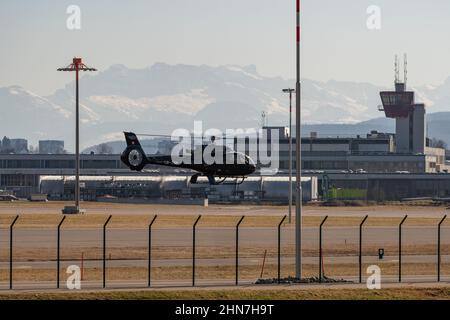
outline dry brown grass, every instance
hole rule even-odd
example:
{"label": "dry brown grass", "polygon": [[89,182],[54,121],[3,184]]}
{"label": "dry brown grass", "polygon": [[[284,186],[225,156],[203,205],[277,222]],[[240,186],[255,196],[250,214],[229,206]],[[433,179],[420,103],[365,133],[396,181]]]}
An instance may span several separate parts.
{"label": "dry brown grass", "polygon": [[[22,214],[16,224],[16,227],[39,228],[55,228],[62,218],[62,215],[50,214],[36,213],[34,214]],[[154,215],[130,214],[114,214],[107,228],[147,228],[149,223]],[[92,214],[67,216],[62,228],[101,228],[109,215],[105,214]],[[192,215],[159,215],[155,222],[154,226],[158,228],[169,227],[192,227],[196,217]],[[197,227],[234,227],[240,218],[234,215],[204,215],[200,221]],[[276,227],[281,220],[280,216],[259,216],[250,214],[245,217],[241,227]],[[324,226],[327,227],[358,227],[361,221],[361,217],[342,216],[337,217],[329,217]],[[364,226],[367,227],[384,226],[397,227],[401,219],[390,217],[369,217]],[[411,217],[405,222],[404,226],[436,226],[439,220],[436,218],[419,218]],[[306,227],[318,227],[323,218],[318,216],[307,216],[302,218],[303,225]],[[16,215],[8,214],[0,214],[0,226],[4,228],[8,227]],[[289,225],[285,222],[282,228],[293,228],[296,219],[293,219],[293,223]]]}
{"label": "dry brown grass", "polygon": [[[56,277],[56,269],[20,268],[13,269],[13,277],[14,281],[28,281],[37,282],[37,288],[39,281],[55,281]],[[235,279],[235,266],[196,266],[196,278],[199,280],[203,279],[208,280],[229,280],[231,281]],[[174,266],[170,267],[152,267],[152,280],[190,280],[192,276],[192,266]],[[143,267],[107,267],[107,280],[141,280],[145,283],[147,276],[147,268]],[[358,266],[353,264],[324,265],[324,274],[329,277],[339,278],[354,277],[358,276]],[[436,265],[432,263],[402,263],[402,272],[404,277],[411,275],[436,275]],[[255,280],[259,278],[261,273],[261,265],[253,265],[251,266],[240,266],[239,271],[239,278],[243,280]],[[89,281],[100,281],[102,277],[103,268],[84,268],[84,280]],[[395,276],[398,274],[398,263],[386,263],[378,264],[381,269],[382,275]],[[277,276],[277,264],[266,264],[263,273],[263,278],[273,278]],[[305,277],[318,276],[318,266],[310,264],[303,264],[303,273]],[[295,267],[293,264],[283,264],[281,270],[282,277],[295,274]],[[9,274],[8,270],[0,270],[0,282],[5,282],[9,280]],[[441,268],[442,276],[450,274],[450,264],[443,264]],[[61,280],[66,279],[65,269],[61,268]],[[365,278],[365,270],[369,264],[363,264],[363,275]]]}
{"label": "dry brown grass", "polygon": [[[47,261],[56,259],[56,249],[53,247],[44,248],[40,247],[33,248],[15,247],[13,259],[17,262],[22,261]],[[103,257],[102,246],[90,246],[62,247],[60,254],[61,260],[81,260],[82,253],[85,260],[91,259],[96,260]],[[152,259],[158,260],[171,259],[190,259],[192,256],[192,247],[189,245],[185,246],[152,246]],[[148,255],[148,248],[145,246],[130,246],[119,247],[107,246],[107,257],[110,259],[147,259]],[[234,258],[235,254],[235,248],[233,245],[227,246],[216,246],[212,245],[206,246],[197,245],[196,250],[196,255],[198,259],[209,259]],[[267,252],[266,258],[276,258],[278,253],[277,248],[274,244],[270,246],[248,246],[240,245],[239,250],[239,258],[249,258],[262,259],[265,251]],[[324,257],[348,256],[357,258],[358,252],[358,247],[354,244],[349,245],[327,245],[322,252]],[[424,245],[406,245],[402,246],[402,252],[403,256],[415,255],[432,255],[436,254],[436,245],[432,244]],[[288,245],[283,245],[281,249],[281,254],[283,258],[295,256],[295,247],[292,243]],[[318,247],[303,246],[303,257],[319,257]],[[378,249],[378,245],[365,245],[362,252],[364,256],[377,256]],[[396,244],[383,246],[385,250],[385,254],[391,256],[396,256],[398,253],[398,248]],[[0,252],[0,261],[4,262],[9,261],[9,253],[7,249]],[[441,247],[441,255],[450,255],[450,244],[443,244]]]}
{"label": "dry brown grass", "polygon": [[262,289],[249,288],[245,289],[219,290],[202,289],[190,290],[155,290],[121,291],[81,292],[59,292],[37,293],[0,293],[0,299],[25,299],[29,300],[56,299],[84,300],[95,299],[109,300],[114,299],[136,299],[140,300],[147,299],[155,300],[159,299],[168,300],[234,300],[238,299],[251,300],[257,299],[270,300],[321,300],[319,299],[336,300],[350,299],[357,300],[373,300],[382,299],[387,300],[410,299],[415,300],[434,299],[443,299],[448,300],[450,295],[450,290],[448,287],[442,288],[392,288],[380,290],[330,288],[324,289],[307,289],[299,287],[290,287],[282,286],[278,288]]}

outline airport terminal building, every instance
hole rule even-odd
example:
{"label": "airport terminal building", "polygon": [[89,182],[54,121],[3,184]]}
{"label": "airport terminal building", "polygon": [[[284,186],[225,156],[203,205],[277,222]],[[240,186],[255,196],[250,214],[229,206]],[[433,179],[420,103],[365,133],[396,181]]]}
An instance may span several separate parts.
{"label": "airport terminal building", "polygon": [[[313,171],[321,170],[341,173],[345,171],[350,172],[393,173],[399,172],[420,173],[433,173],[446,172],[447,168],[445,156],[445,149],[428,147],[424,145],[424,152],[420,153],[404,152],[396,152],[395,135],[373,131],[364,137],[359,136],[351,137],[318,137],[314,132],[310,133],[310,137],[302,137],[301,147],[302,149],[302,169]],[[280,143],[280,169],[286,171],[289,166],[289,140],[287,136],[281,136]],[[293,138],[293,152],[295,152],[295,138]],[[295,157],[293,157],[293,168],[295,168]]]}
{"label": "airport terminal building", "polygon": [[[110,195],[115,197],[170,198],[197,198],[209,194],[213,197],[236,201],[269,199],[286,202],[288,193],[287,171],[282,171],[275,176],[261,177],[257,175],[248,178],[243,184],[235,186],[209,186],[205,183],[199,186],[188,184],[191,172],[161,167],[149,168],[143,173],[131,173],[121,162],[118,155],[100,155],[82,154],[81,159],[82,188],[81,193],[83,200],[93,200]],[[323,191],[323,181],[328,180],[330,185],[339,188],[367,190],[366,198],[376,200],[397,200],[409,197],[450,197],[450,174],[444,172],[436,173],[419,172],[411,173],[401,172],[363,171],[331,170],[321,168],[305,169],[302,175],[314,178],[311,186],[303,186],[311,191],[304,200],[320,199]],[[1,154],[0,159],[0,189],[26,199],[33,193],[47,193],[51,199],[70,200],[73,196],[73,178],[75,163],[73,154]],[[333,162],[338,155],[333,155],[328,161]],[[374,163],[367,154],[368,163]],[[311,161],[305,156],[302,161]],[[318,157],[326,162],[322,154]],[[342,162],[347,159],[344,154]],[[276,194],[269,190],[277,190]],[[417,163],[418,159],[411,156]],[[272,187],[277,183],[277,187]]]}

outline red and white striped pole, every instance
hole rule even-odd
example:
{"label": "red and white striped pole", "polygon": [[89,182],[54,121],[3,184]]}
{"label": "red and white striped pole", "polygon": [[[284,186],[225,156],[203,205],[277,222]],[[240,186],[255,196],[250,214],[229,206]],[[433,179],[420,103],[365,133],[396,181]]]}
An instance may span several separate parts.
{"label": "red and white striped pole", "polygon": [[75,128],[76,126],[76,136],[75,134],[76,142],[76,148],[75,173],[75,194],[74,192],[75,199],[76,213],[80,213],[80,161],[79,138],[79,69],[81,61],[81,58],[74,58],[73,61],[75,67],[76,77],[76,123]]}
{"label": "red and white striped pole", "polygon": [[295,237],[296,241],[295,250],[296,278],[300,279],[302,275],[302,262],[301,264],[302,256],[301,233],[302,227],[302,199],[301,176],[301,97],[300,74],[300,0],[296,0],[296,214]]}

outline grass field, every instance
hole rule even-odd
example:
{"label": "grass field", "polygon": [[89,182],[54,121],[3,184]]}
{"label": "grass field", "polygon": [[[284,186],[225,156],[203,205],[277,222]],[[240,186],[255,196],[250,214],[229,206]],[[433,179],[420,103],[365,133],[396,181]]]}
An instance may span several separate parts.
{"label": "grass field", "polygon": [[[54,261],[56,258],[56,247],[37,247],[29,248],[19,247],[14,249],[14,262],[40,261]],[[148,247],[133,245],[117,247],[111,246],[107,247],[107,259],[140,260],[147,260],[148,254]],[[61,260],[80,260],[82,252],[85,260],[98,260],[103,258],[102,246],[83,246],[81,245],[76,247],[62,248],[60,255]],[[188,244],[185,246],[153,246],[152,251],[152,259],[158,260],[178,258],[179,259],[192,259],[192,249]],[[234,258],[235,254],[235,249],[232,243],[228,246],[216,246],[212,245],[196,247],[196,255],[197,259],[211,259]],[[239,249],[239,258],[252,258],[262,260],[265,252],[267,258],[277,258],[277,249],[275,244],[270,246],[247,246],[241,245]],[[357,257],[358,253],[357,244],[348,244],[347,246],[330,244],[326,246],[323,251],[324,257],[348,256]],[[436,252],[436,244],[425,244],[423,245],[402,245],[402,256],[417,255],[434,255]],[[317,246],[303,246],[303,257],[319,257],[319,251]],[[295,257],[295,247],[293,244],[283,245],[281,252],[283,258],[291,257]],[[369,244],[364,246],[362,252],[363,256],[373,256],[377,254],[378,246]],[[385,251],[394,256],[398,254],[398,247],[394,244],[384,246]],[[441,244],[441,255],[450,255],[450,244]],[[8,249],[0,251],[0,261],[8,261],[9,257]]]}
{"label": "grass field", "polygon": [[[239,216],[243,214],[247,215],[266,216],[275,216],[279,217],[287,213],[288,209],[287,205],[249,204],[211,204],[207,207],[199,205],[184,205],[168,204],[152,204],[150,199],[148,203],[135,204],[125,203],[113,203],[82,201],[81,204],[82,208],[87,210],[86,215],[97,214],[105,215],[107,214],[136,215],[151,216],[155,214],[162,215],[185,215],[194,216],[200,214],[205,216],[210,215],[217,216],[224,215]],[[360,217],[367,214],[371,217],[400,217],[407,214],[411,217],[442,217],[446,211],[446,205],[420,205],[409,203],[403,203],[375,205],[343,206],[339,207],[331,206],[322,206],[318,203],[309,203],[304,205],[303,210],[304,216],[356,216]],[[61,216],[61,209],[66,205],[73,205],[73,202],[54,201],[42,202],[16,201],[14,202],[0,202],[0,215],[5,214],[52,214],[57,216]]]}
{"label": "grass field", "polygon": [[[15,226],[17,227],[50,228],[55,228],[62,219],[62,215],[36,213],[34,214],[21,214]],[[115,214],[108,225],[108,228],[147,228],[154,215],[130,214]],[[109,215],[105,214],[97,214],[66,216],[63,226],[63,228],[98,228],[102,226]],[[188,227],[192,226],[198,216],[191,215],[159,215],[155,221],[154,227]],[[201,219],[197,227],[234,227],[241,217],[236,216],[225,215],[205,215]],[[281,220],[281,216],[260,216],[247,214],[240,227],[276,227]],[[357,227],[361,222],[361,218],[352,216],[338,216],[328,218],[325,225],[328,227]],[[365,224],[366,227],[377,226],[397,226],[400,222],[402,218],[392,217],[369,217]],[[436,226],[440,219],[438,218],[427,218],[411,217],[405,222],[404,226]],[[324,217],[316,216],[306,216],[301,219],[304,227],[318,227]],[[0,214],[0,226],[5,229],[14,219],[16,215],[10,214]],[[295,217],[291,225],[285,220],[283,227],[294,227],[295,221]]]}

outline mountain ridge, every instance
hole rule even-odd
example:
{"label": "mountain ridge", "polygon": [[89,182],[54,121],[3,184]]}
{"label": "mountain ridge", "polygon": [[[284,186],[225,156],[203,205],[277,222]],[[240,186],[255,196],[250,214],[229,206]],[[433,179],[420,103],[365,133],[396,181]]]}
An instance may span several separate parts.
{"label": "mountain ridge", "polygon": [[[97,73],[84,75],[80,81],[80,111],[82,148],[118,138],[123,130],[167,134],[177,127],[192,130],[194,120],[202,120],[205,128],[218,128],[261,127],[261,112],[265,112],[269,125],[284,125],[288,123],[289,98],[281,89],[293,86],[294,82],[280,77],[265,77],[259,74],[255,65],[244,66],[230,65],[215,67],[204,65],[196,66],[184,64],[172,65],[164,63],[156,63],[148,67],[139,69],[131,69],[122,64],[116,64]],[[379,91],[389,89],[364,82],[355,82],[332,80],[325,82],[302,79],[302,120],[306,127],[323,134],[335,129],[341,132],[358,131],[368,128],[363,122],[383,116],[376,108],[380,104]],[[26,137],[35,145],[38,139],[64,139],[69,150],[73,147],[74,135],[74,81],[48,96],[41,97],[18,86],[0,87],[0,103],[6,110],[0,120],[3,135]],[[429,112],[444,112],[437,116],[430,115],[430,134],[441,134],[443,139],[450,142],[450,133],[445,129],[446,110],[450,110],[450,77],[439,86],[421,86],[410,88],[416,92],[417,100],[425,102]],[[392,128],[388,119],[383,119],[373,130]],[[435,133],[433,127],[440,127]],[[18,126],[17,119],[22,119]]]}

